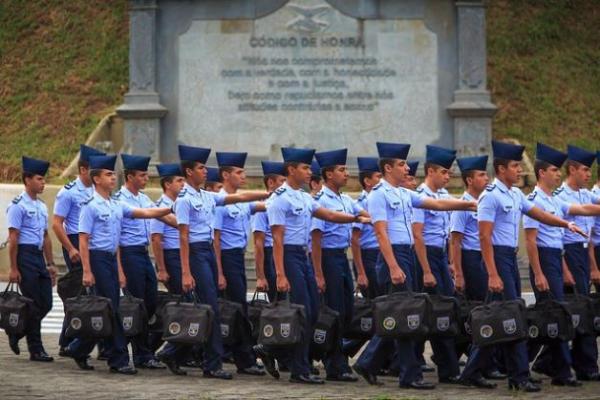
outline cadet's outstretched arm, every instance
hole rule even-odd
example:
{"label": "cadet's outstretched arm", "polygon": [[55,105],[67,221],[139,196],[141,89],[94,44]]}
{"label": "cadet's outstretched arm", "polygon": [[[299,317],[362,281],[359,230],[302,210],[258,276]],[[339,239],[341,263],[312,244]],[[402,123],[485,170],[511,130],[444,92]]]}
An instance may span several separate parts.
{"label": "cadet's outstretched arm", "polygon": [[[134,208],[132,214],[133,217],[136,218],[144,219],[159,218],[167,215],[171,213],[171,208],[162,207],[164,208]],[[168,222],[162,221],[166,223]]]}
{"label": "cadet's outstretched arm", "polygon": [[568,213],[572,215],[595,216],[600,215],[600,205],[596,204],[570,204],[569,208]]}
{"label": "cadet's outstretched arm", "polygon": [[246,192],[242,193],[229,194],[225,198],[225,204],[231,204],[243,202],[247,202],[258,201],[263,200],[269,197],[270,193],[268,192]]}
{"label": "cadet's outstretched arm", "polygon": [[477,201],[468,201],[457,199],[435,199],[428,197],[424,197],[422,203],[418,208],[422,208],[440,211],[465,210],[473,211],[477,211]]}
{"label": "cadet's outstretched arm", "polygon": [[534,207],[526,214],[529,216],[547,225],[555,226],[563,228],[566,228],[575,233],[577,233],[584,237],[588,237],[586,233],[582,230],[575,224],[567,221],[554,215],[547,212],[538,207]]}
{"label": "cadet's outstretched arm", "polygon": [[313,214],[314,217],[330,222],[339,223],[345,223],[362,222],[366,219],[367,220],[369,219],[361,216],[355,216],[351,214],[344,213],[330,210],[324,207],[319,207]]}

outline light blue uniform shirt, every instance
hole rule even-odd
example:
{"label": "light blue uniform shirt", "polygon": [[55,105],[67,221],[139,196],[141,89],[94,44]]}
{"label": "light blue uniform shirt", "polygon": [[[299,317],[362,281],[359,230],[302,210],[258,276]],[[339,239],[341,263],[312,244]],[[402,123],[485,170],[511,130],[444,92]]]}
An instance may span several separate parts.
{"label": "light blue uniform shirt", "polygon": [[[325,249],[329,248],[333,248],[337,249],[350,247],[352,223],[344,224],[328,222],[317,218],[312,218],[311,231],[318,230],[322,232],[321,243],[321,247]],[[321,191],[315,196],[315,200],[323,207],[335,211],[353,215],[357,215],[363,210],[352,198],[345,194],[337,194],[328,187],[324,185]]]}
{"label": "light blue uniform shirt", "polygon": [[413,191],[400,187],[392,187],[384,178],[373,189],[367,197],[367,207],[373,224],[380,221],[386,221],[389,239],[392,245],[414,245],[414,240],[412,230],[412,223],[413,207],[420,207],[423,201],[420,195]]}
{"label": "light blue uniform shirt", "polygon": [[38,198],[34,200],[24,190],[20,195],[14,198],[7,209],[7,219],[8,229],[13,228],[19,230],[18,244],[23,244],[34,245],[42,250],[44,239],[44,234],[48,226],[48,214],[47,207],[43,201]]}
{"label": "light blue uniform shirt", "polygon": [[[137,219],[126,217],[123,218],[122,225],[122,229],[120,239],[120,246],[145,246],[149,244],[150,230],[150,219]],[[124,203],[133,208],[154,208],[155,206],[154,202],[145,194],[142,191],[135,195],[128,190],[124,185],[113,197],[116,200]]]}
{"label": "light blue uniform shirt", "polygon": [[[251,226],[252,232],[263,232],[265,237],[264,238],[264,247],[272,247],[273,245],[272,233],[270,228],[268,216],[267,212],[259,212],[252,215],[251,220]],[[273,198],[273,195],[266,200],[266,204],[267,208],[268,208]]]}
{"label": "light blue uniform shirt", "polygon": [[186,183],[177,198],[174,205],[174,209],[178,224],[189,225],[189,243],[213,241],[213,226],[215,218],[215,207],[224,205],[226,194],[209,192],[202,189],[198,190]]}
{"label": "light blue uniform shirt", "polygon": [[292,245],[307,246],[312,214],[322,206],[317,202],[307,193],[301,189],[296,190],[291,188],[286,181],[282,186],[275,190],[273,199],[267,208],[267,212],[270,226],[281,225],[285,226],[284,239],[284,245]]}
{"label": "light blue uniform shirt", "polygon": [[487,186],[485,190],[480,196],[478,203],[478,222],[485,221],[494,223],[492,235],[492,244],[498,246],[506,246],[517,248],[518,246],[519,226],[522,213],[528,213],[535,205],[527,199],[521,190],[515,187],[509,188],[499,180],[495,179],[493,184]]}
{"label": "light blue uniform shirt", "polygon": [[[593,218],[594,220],[594,224],[592,230],[591,240],[594,245],[595,246],[596,246],[600,245],[600,216],[597,216]],[[597,185],[595,185],[592,190],[592,193],[597,196],[600,197],[600,187]]]}
{"label": "light blue uniform shirt", "polygon": [[121,232],[121,227],[124,217],[132,218],[133,209],[126,203],[111,198],[107,199],[104,198],[95,191],[93,196],[83,203],[80,214],[79,225],[78,229],[80,233],[85,233],[89,235],[89,249],[116,253],[120,238]]}
{"label": "light blue uniform shirt", "polygon": [[[250,218],[256,211],[256,202],[250,203],[240,203],[221,206],[216,208],[215,217],[214,229],[221,231],[220,239],[221,249],[246,248],[248,241],[248,237],[250,229]],[[228,194],[223,188],[219,193],[225,196]]]}
{"label": "light blue uniform shirt", "polygon": [[[417,208],[413,211],[413,223],[423,223],[423,235],[424,243],[428,246],[433,246],[445,249],[448,241],[450,218],[450,212],[445,211],[428,210]],[[434,193],[424,182],[416,190],[420,195],[429,197],[433,199],[446,199],[451,198],[446,189],[441,189]]]}
{"label": "light blue uniform shirt", "polygon": [[[450,223],[450,232],[457,232],[463,234],[461,245],[461,248],[465,250],[472,250],[479,251],[481,250],[480,245],[478,221],[476,211],[460,210],[451,212]],[[469,201],[473,201],[477,200],[466,191],[461,198],[462,200]]]}
{"label": "light blue uniform shirt", "polygon": [[[536,241],[538,247],[546,247],[558,249],[563,249],[563,244],[564,228],[557,227],[544,224],[524,214],[523,219],[523,227],[526,229],[537,229],[537,237]],[[564,202],[554,196],[546,194],[542,189],[536,186],[527,198],[534,203],[536,207],[540,208],[549,213],[561,218],[564,218],[569,212],[570,204]]]}
{"label": "light blue uniform shirt", "polygon": [[[353,223],[353,229],[359,229],[361,233],[360,237],[359,242],[361,249],[378,249],[379,245],[375,233],[374,228],[372,224]],[[363,191],[356,201],[361,208],[367,210],[367,200],[368,192]]]}
{"label": "light blue uniform shirt", "polygon": [[91,197],[94,191],[92,186],[86,187],[78,177],[77,179],[73,181],[61,188],[57,195],[54,206],[54,215],[56,215],[64,218],[64,222],[63,224],[67,235],[78,234],[79,218],[82,203]]}
{"label": "light blue uniform shirt", "polygon": [[[165,223],[158,219],[152,219],[150,223],[150,234],[160,234],[162,246],[164,250],[179,249],[180,244],[179,237],[179,230]],[[167,208],[173,207],[174,202],[166,194],[163,194],[156,203],[156,207]]]}
{"label": "light blue uniform shirt", "polygon": [[[569,204],[596,204],[600,203],[600,196],[596,195],[587,189],[573,190],[564,182],[560,187],[552,193],[559,199]],[[564,219],[570,222],[573,222],[589,235],[593,224],[593,217],[576,215],[566,215]],[[576,233],[566,230],[565,230],[563,238],[563,244],[582,243],[587,243],[589,240]]]}

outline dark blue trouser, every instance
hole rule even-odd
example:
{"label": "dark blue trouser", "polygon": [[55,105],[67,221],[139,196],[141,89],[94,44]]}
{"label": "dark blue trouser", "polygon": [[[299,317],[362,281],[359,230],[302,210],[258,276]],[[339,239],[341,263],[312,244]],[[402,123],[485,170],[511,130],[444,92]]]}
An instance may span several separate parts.
{"label": "dark blue trouser", "polygon": [[[563,379],[571,378],[571,367],[572,361],[570,352],[568,342],[564,341],[556,342],[544,347],[544,349],[536,361],[536,366],[542,370],[550,372],[552,378]],[[564,285],[562,267],[562,249],[543,247],[538,247],[539,259],[542,271],[548,282],[551,294],[555,300],[562,301],[564,298]],[[541,294],[535,285],[535,278],[530,265],[530,281],[537,301],[549,294]],[[540,349],[540,345],[529,345],[529,351],[530,357],[536,356]]]}
{"label": "dark blue trouser", "polygon": [[[62,246],[62,251],[66,266],[68,271],[78,268],[82,268],[81,264],[80,262],[73,264],[69,256],[68,251]],[[72,340],[64,337],[65,332],[68,325],[66,320],[63,320],[63,324],[59,338],[59,347],[66,347]],[[79,234],[71,234],[67,235],[69,240],[74,247],[79,250]]]}
{"label": "dark blue trouser", "polygon": [[[221,260],[223,271],[227,284],[225,292],[227,299],[241,304],[245,315],[247,312],[247,284],[244,257],[245,250],[242,248],[229,249],[221,249]],[[225,351],[231,351],[236,365],[238,369],[242,369],[250,367],[256,364],[256,358],[252,350],[253,340],[249,337],[245,337],[236,345],[225,349]]]}
{"label": "dark blue trouser", "polygon": [[[466,379],[474,379],[480,376],[482,372],[490,362],[497,347],[502,349],[510,382],[518,384],[526,381],[529,376],[529,367],[526,341],[522,340],[497,346],[481,347],[473,346],[466,365],[462,373],[461,378]],[[494,254],[494,259],[497,271],[503,283],[504,287],[503,295],[505,300],[513,300],[521,297],[521,286],[515,248],[504,246],[493,246]]]}
{"label": "dark blue trouser", "polygon": [[[326,305],[340,314],[340,319],[342,330],[343,331],[349,326],[352,320],[353,313],[354,289],[352,274],[346,254],[346,249],[328,249],[324,248],[322,251],[322,268],[326,285],[326,290],[324,295]],[[340,334],[339,340],[332,352],[323,359],[325,367],[328,376],[337,376],[350,371],[347,358],[342,351],[342,338]]]}
{"label": "dark blue trouser", "polygon": [[[212,243],[208,242],[197,242],[189,244],[189,261],[191,273],[195,281],[196,285],[194,291],[200,303],[207,304],[213,308],[214,314],[214,322],[212,326],[209,342],[204,346],[204,363],[203,367],[204,371],[215,371],[222,368],[222,358],[224,353],[221,336],[219,320],[220,320],[217,302],[218,294],[218,281],[216,261]],[[189,354],[193,351],[192,346],[186,345],[167,343],[160,353],[171,358],[182,364],[188,358]]]}
{"label": "dark blue trouser", "polygon": [[[104,349],[107,353],[108,357],[108,365],[111,367],[120,368],[129,364],[129,356],[127,346],[127,341],[123,333],[122,326],[118,317],[118,310],[120,295],[120,290],[116,254],[104,251],[90,250],[89,253],[91,271],[95,279],[95,294],[99,296],[106,297],[110,299],[112,303],[113,315],[113,333],[111,337],[103,339]],[[97,341],[92,339],[79,339],[79,338],[69,344],[69,350],[75,359],[86,358],[91,352]]]}
{"label": "dark blue trouser", "polygon": [[[407,339],[397,339],[383,338],[375,335],[370,341],[357,361],[358,365],[374,374],[378,373],[391,354],[395,353],[398,361],[399,373],[399,382],[402,384],[408,384],[422,379],[422,373],[418,362],[415,355],[415,344],[413,340]],[[413,280],[414,264],[415,258],[412,246],[406,245],[393,245],[392,248],[397,262],[402,269],[406,277],[405,283],[396,287],[404,291],[413,289]],[[383,293],[387,293],[391,286],[391,281],[388,267],[381,254],[377,263],[378,281],[380,289]]]}
{"label": "dark blue trouser", "polygon": [[28,350],[32,354],[44,351],[41,335],[41,321],[48,313],[52,308],[52,286],[51,279],[46,267],[42,250],[38,249],[36,245],[18,245],[17,254],[17,263],[21,277],[21,281],[19,286],[23,295],[28,298],[32,299],[34,303],[34,307],[30,320],[27,324],[27,328],[24,334],[16,338],[20,339],[25,336],[27,340]]}
{"label": "dark blue trouser", "polygon": [[487,294],[488,280],[488,274],[482,259],[481,251],[475,250],[467,250],[463,249],[461,252],[461,263],[464,280],[465,290],[465,295],[468,300],[480,301],[484,301]]}
{"label": "dark blue trouser", "polygon": [[[143,299],[148,315],[155,314],[158,292],[158,285],[156,273],[150,259],[146,246],[121,246],[120,250],[121,264],[125,275],[127,279],[127,289],[134,297]],[[154,358],[154,353],[150,350],[149,333],[145,332],[135,337],[129,339],[132,345],[134,365],[140,365]]]}
{"label": "dark blue trouser", "polygon": [[180,253],[179,249],[167,249],[163,251],[165,267],[169,275],[169,279],[165,286],[166,286],[169,292],[175,294],[182,294],[182,275]]}
{"label": "dark blue trouser", "polygon": [[[564,244],[564,258],[571,273],[576,283],[577,292],[581,294],[588,294],[590,289],[590,263],[588,250],[583,243]],[[577,375],[586,375],[598,373],[598,368],[597,364],[598,354],[596,339],[596,335],[581,335],[577,334],[572,343],[572,359],[573,367]]]}
{"label": "dark blue trouser", "polygon": [[276,275],[273,258],[273,247],[264,247],[264,274],[269,286],[267,293],[269,301],[274,302],[277,294]]}

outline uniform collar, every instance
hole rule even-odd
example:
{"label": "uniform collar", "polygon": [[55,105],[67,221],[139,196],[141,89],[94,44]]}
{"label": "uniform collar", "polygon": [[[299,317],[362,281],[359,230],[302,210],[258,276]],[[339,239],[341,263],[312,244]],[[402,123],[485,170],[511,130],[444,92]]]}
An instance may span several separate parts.
{"label": "uniform collar", "polygon": [[388,182],[384,179],[382,178],[380,181],[380,183],[384,189],[388,191],[392,191],[396,189],[398,189],[397,188],[393,186]]}
{"label": "uniform collar", "polygon": [[85,191],[89,189],[91,187],[86,187],[83,183],[79,177],[78,176],[75,180],[75,185],[79,191]]}
{"label": "uniform collar", "polygon": [[201,191],[196,189],[188,183],[187,182],[184,185],[184,189],[183,187],[182,191],[185,190],[190,193],[193,194],[199,194],[200,192]]}
{"label": "uniform collar", "polygon": [[23,199],[28,202],[35,202],[35,200],[29,196],[29,194],[25,191],[27,190],[23,190],[22,194],[21,195]]}
{"label": "uniform collar", "polygon": [[510,192],[511,189],[506,186],[502,181],[497,178],[495,178],[494,181],[494,185],[499,188],[502,192]]}
{"label": "uniform collar", "polygon": [[574,190],[568,185],[566,181],[565,180],[561,186],[566,193],[571,194],[575,194],[580,192],[580,190]]}
{"label": "uniform collar", "polygon": [[534,192],[536,193],[540,196],[547,200],[551,200],[552,196],[553,195],[548,195],[543,189],[536,185],[536,186],[533,191]]}
{"label": "uniform collar", "polygon": [[339,194],[336,193],[326,186],[324,185],[321,191],[331,198],[337,198],[341,196],[341,193]]}
{"label": "uniform collar", "polygon": [[94,198],[99,200],[100,201],[105,202],[109,202],[113,199],[112,198],[110,195],[108,199],[106,199],[99,194],[96,190],[94,190],[93,195]]}
{"label": "uniform collar", "polygon": [[463,194],[463,199],[467,201],[475,201],[478,200],[474,198],[471,194],[466,191]]}
{"label": "uniform collar", "polygon": [[301,192],[304,191],[300,188],[301,189],[295,189],[290,186],[286,180],[280,187],[285,187],[286,190],[289,190],[295,192]]}
{"label": "uniform collar", "polygon": [[134,199],[139,197],[141,193],[139,190],[137,195],[135,195],[130,191],[123,185],[120,191],[126,197],[130,198],[134,198]]}

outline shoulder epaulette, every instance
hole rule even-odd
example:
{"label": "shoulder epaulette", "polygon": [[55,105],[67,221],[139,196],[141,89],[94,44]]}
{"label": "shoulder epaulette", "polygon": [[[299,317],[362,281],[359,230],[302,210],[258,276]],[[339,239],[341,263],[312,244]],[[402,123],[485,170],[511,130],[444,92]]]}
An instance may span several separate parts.
{"label": "shoulder epaulette", "polygon": [[372,190],[376,190],[380,188],[382,186],[382,182],[379,182],[378,184],[374,186]]}
{"label": "shoulder epaulette", "polygon": [[90,203],[93,199],[95,197],[91,196],[84,201],[83,202],[82,204],[86,205]]}
{"label": "shoulder epaulette", "polygon": [[22,195],[18,195],[20,196],[16,196],[12,201],[13,204],[18,204],[22,199],[23,198]]}
{"label": "shoulder epaulette", "polygon": [[416,190],[417,193],[422,193],[424,192],[424,188],[422,187],[418,188]]}
{"label": "shoulder epaulette", "polygon": [[362,193],[357,199],[357,201],[362,201],[366,199],[366,194]]}
{"label": "shoulder epaulette", "polygon": [[74,182],[76,181],[72,181],[63,186],[67,190],[69,190],[74,187],[76,183]]}
{"label": "shoulder epaulette", "polygon": [[561,193],[564,189],[563,187],[561,187],[557,188],[556,190],[554,190],[552,194],[555,195],[557,195]]}
{"label": "shoulder epaulette", "polygon": [[163,199],[161,198],[159,198],[155,203],[155,204],[158,208],[163,202]]}
{"label": "shoulder epaulette", "polygon": [[322,190],[320,191],[319,192],[315,194],[314,199],[317,200],[318,200],[323,196],[324,192]]}
{"label": "shoulder epaulette", "polygon": [[287,189],[285,187],[281,187],[277,189],[276,189],[274,193],[279,196],[280,195],[284,193]]}
{"label": "shoulder epaulette", "polygon": [[537,195],[537,192],[535,191],[529,194],[527,198],[529,201],[533,201]]}
{"label": "shoulder epaulette", "polygon": [[494,184],[488,184],[486,187],[486,191],[490,192],[491,191],[495,189],[496,187],[496,185]]}

